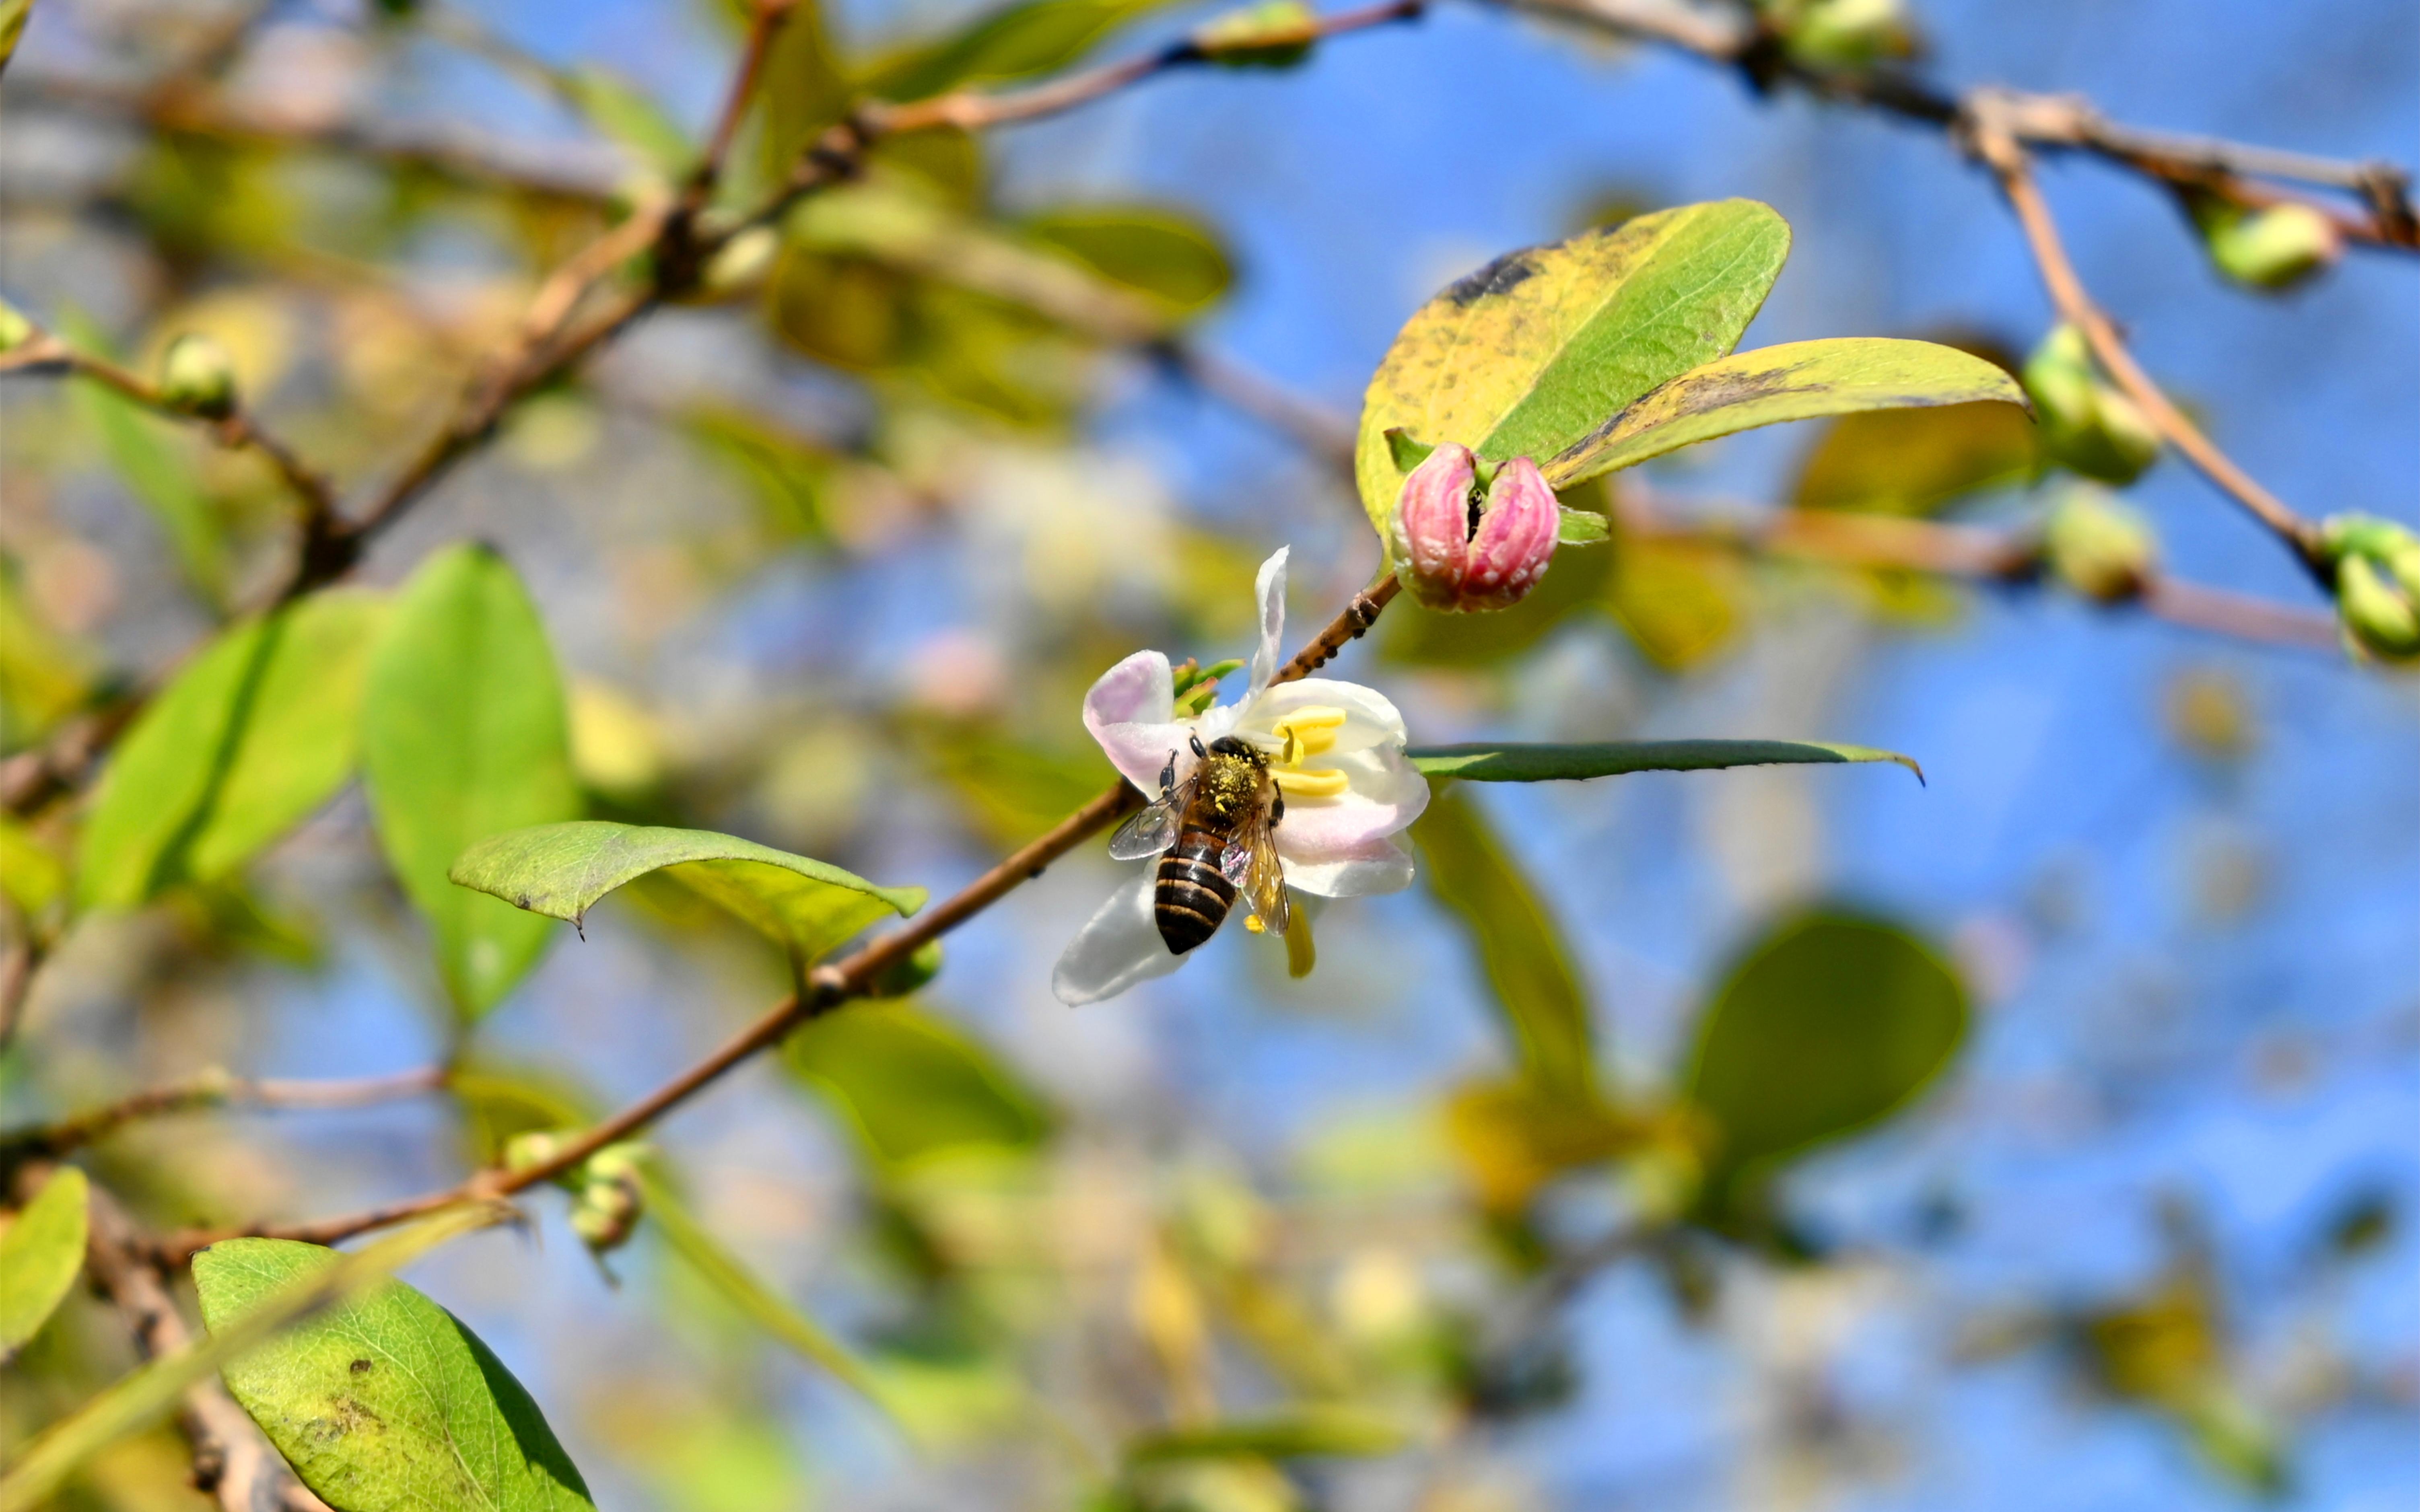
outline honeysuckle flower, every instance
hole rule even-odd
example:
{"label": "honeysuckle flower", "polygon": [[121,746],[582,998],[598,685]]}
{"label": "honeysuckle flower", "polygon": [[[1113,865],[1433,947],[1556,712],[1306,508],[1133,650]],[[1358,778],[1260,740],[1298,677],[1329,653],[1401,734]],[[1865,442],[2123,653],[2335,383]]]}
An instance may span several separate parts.
{"label": "honeysuckle flower", "polygon": [[[1413,880],[1413,859],[1397,837],[1428,804],[1429,786],[1405,758],[1406,731],[1401,715],[1382,694],[1351,682],[1313,677],[1272,686],[1280,662],[1287,549],[1281,548],[1262,564],[1256,580],[1261,631],[1244,698],[1186,717],[1176,712],[1173,671],[1165,655],[1140,651],[1106,671],[1086,694],[1083,721],[1120,772],[1151,798],[1159,797],[1161,774],[1173,754],[1180,784],[1195,767],[1192,745],[1233,735],[1266,754],[1285,808],[1273,838],[1289,887],[1314,898],[1343,898],[1399,891]],[[1098,1001],[1176,968],[1184,961],[1161,938],[1152,912],[1156,862],[1119,888],[1078,933],[1053,971],[1053,992],[1071,1006]]]}
{"label": "honeysuckle flower", "polygon": [[1458,443],[1437,445],[1408,475],[1400,494],[1392,530],[1401,579],[1418,602],[1431,609],[1466,611],[1501,609],[1520,600],[1545,572],[1558,545],[1560,507],[1535,463],[1527,456],[1507,460],[1497,469],[1481,503],[1476,496],[1477,464],[1473,452]]}

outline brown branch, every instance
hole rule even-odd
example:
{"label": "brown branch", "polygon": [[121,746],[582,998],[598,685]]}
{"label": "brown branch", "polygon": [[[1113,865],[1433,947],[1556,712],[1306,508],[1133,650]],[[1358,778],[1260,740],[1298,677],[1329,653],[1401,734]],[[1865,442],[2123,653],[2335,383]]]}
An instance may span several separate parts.
{"label": "brown branch", "polygon": [[289,1110],[327,1110],[370,1106],[437,1090],[448,1084],[449,1072],[440,1066],[378,1076],[318,1080],[238,1078],[216,1069],[188,1081],[142,1090],[118,1101],[47,1124],[0,1134],[0,1162],[29,1157],[57,1158],[97,1141],[128,1125],[143,1119],[225,1106],[244,1106]]}
{"label": "brown branch", "polygon": [[[608,1145],[629,1138],[815,1016],[874,993],[888,973],[920,949],[981,912],[1125,814],[1141,807],[1144,797],[1130,782],[1119,781],[940,903],[900,928],[810,972],[801,992],[787,996],[701,1060],[647,1096],[560,1146],[546,1162],[514,1170],[485,1168],[455,1186],[351,1214],[302,1223],[180,1232],[159,1243],[157,1254],[163,1263],[182,1264],[201,1248],[224,1239],[256,1234],[328,1244],[465,1201],[505,1197],[572,1169]],[[1370,627],[1397,592],[1391,575],[1363,592],[1272,679],[1281,684],[1306,676]]]}
{"label": "brown branch", "polygon": [[2136,362],[2115,325],[2091,299],[2068,255],[2024,148],[2006,127],[2005,107],[1994,96],[1978,96],[1969,133],[1975,149],[1996,177],[2022,226],[2048,292],[2062,319],[2083,331],[2099,361],[2164,438],[2209,479],[2285,542],[2323,586],[2334,579],[2317,525],[2300,516],[2226,455],[2169,400]]}
{"label": "brown branch", "polygon": [[[2391,164],[2330,159],[2215,139],[2155,131],[2112,122],[2082,98],[1991,90],[2011,108],[2008,128],[2024,146],[2087,154],[2174,189],[2192,189],[2253,209],[2288,201],[2321,210],[2349,239],[2407,251],[2420,250],[2420,223],[2413,214],[2408,173]],[[1742,74],[1759,93],[1787,86],[1827,101],[1868,108],[1943,130],[1954,130],[1979,91],[1964,100],[1909,73],[1888,69],[1827,70],[1791,58],[1781,39],[1745,14],[1713,12],[1671,0],[1492,0],[1508,8],[1574,21],[1627,39],[1670,47]],[[2350,193],[2362,201],[2362,214],[2262,187],[2254,178],[2282,179]]]}

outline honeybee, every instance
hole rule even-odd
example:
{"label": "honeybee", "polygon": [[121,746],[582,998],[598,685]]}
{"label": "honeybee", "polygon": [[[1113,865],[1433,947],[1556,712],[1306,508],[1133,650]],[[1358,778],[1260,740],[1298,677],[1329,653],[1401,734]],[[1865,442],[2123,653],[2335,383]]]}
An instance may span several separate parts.
{"label": "honeybee", "polygon": [[1172,750],[1161,777],[1161,796],[1125,823],[1109,839],[1109,856],[1125,861],[1161,856],[1155,891],[1155,922],[1170,951],[1181,956],[1208,939],[1227,918],[1240,891],[1248,903],[1248,927],[1283,937],[1291,922],[1287,891],[1273,835],[1284,813],[1283,795],[1270,776],[1268,758],[1246,741],[1228,735],[1205,745],[1197,734],[1190,743],[1198,764],[1183,784],[1175,781],[1176,752]]}

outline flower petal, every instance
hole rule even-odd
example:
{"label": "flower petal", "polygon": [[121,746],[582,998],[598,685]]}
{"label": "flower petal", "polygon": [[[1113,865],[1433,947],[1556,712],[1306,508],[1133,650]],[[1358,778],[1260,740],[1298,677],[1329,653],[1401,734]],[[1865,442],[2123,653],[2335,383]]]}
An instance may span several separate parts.
{"label": "flower petal", "polygon": [[1289,886],[1301,893],[1323,898],[1360,897],[1398,891],[1409,887],[1415,875],[1412,855],[1397,840],[1381,839],[1363,847],[1357,853],[1317,862],[1284,861],[1284,871]]}
{"label": "flower petal", "polygon": [[1248,699],[1265,691],[1280,663],[1287,563],[1291,548],[1281,547],[1259,567],[1255,590],[1260,613],[1260,640],[1251,662]]}
{"label": "flower petal", "polygon": [[1302,708],[1321,705],[1344,709],[1347,723],[1334,733],[1335,742],[1327,753],[1345,754],[1383,744],[1404,745],[1408,733],[1403,717],[1392,702],[1373,688],[1348,682],[1313,677],[1274,687],[1242,708],[1235,732],[1263,743],[1274,743],[1269,732],[1287,715]]}
{"label": "flower petal", "polygon": [[1276,832],[1277,848],[1285,859],[1312,865],[1366,855],[1369,844],[1402,831],[1423,811],[1430,798],[1427,779],[1412,768],[1399,748],[1380,746],[1342,756],[1324,756],[1305,764],[1309,770],[1338,769],[1345,772],[1352,786],[1343,796],[1332,799],[1290,801]]}
{"label": "flower petal", "polygon": [[1136,878],[1121,886],[1077,933],[1061,957],[1053,972],[1052,988],[1061,1002],[1078,1007],[1118,995],[1141,981],[1168,974],[1183,964],[1184,957],[1173,954],[1159,935],[1152,908],[1156,868],[1145,868]]}
{"label": "flower petal", "polygon": [[1160,776],[1171,751],[1178,754],[1181,773],[1189,764],[1190,727],[1173,719],[1172,671],[1165,656],[1156,650],[1134,653],[1103,674],[1087,693],[1082,720],[1120,772],[1148,795],[1157,796]]}

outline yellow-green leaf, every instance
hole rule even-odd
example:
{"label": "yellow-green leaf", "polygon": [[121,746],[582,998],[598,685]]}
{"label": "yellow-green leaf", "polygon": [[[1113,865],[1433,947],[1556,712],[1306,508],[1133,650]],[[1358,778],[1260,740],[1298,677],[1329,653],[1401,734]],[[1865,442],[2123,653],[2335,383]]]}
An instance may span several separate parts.
{"label": "yellow-green leaf", "polygon": [[1915,517],[1928,516],[1966,494],[2030,478],[2041,466],[2034,424],[2018,409],[2007,404],[1983,403],[1928,409],[1874,410],[1844,416],[1827,424],[1799,471],[1790,500],[1792,507],[1867,512]]}
{"label": "yellow-green leaf", "polygon": [[1174,310],[1190,313],[1210,304],[1226,292],[1233,279],[1233,269],[1223,248],[1209,232],[1187,217],[1166,210],[1140,207],[1084,206],[1047,210],[1028,217],[1021,223],[1025,234],[1036,241],[1073,257],[1105,279],[1159,301]]}
{"label": "yellow-green leaf", "polygon": [[466,849],[449,872],[452,881],[530,912],[578,925],[595,901],[642,875],[660,870],[781,945],[800,964],[811,962],[883,917],[913,914],[927,895],[923,887],[886,888],[830,864],[731,836],[706,831],[576,821],[518,829],[490,837]]}
{"label": "yellow-green leaf", "polygon": [[0,70],[4,70],[11,58],[29,17],[31,0],[0,0]]}
{"label": "yellow-green leaf", "polygon": [[[1526,1076],[1541,1089],[1583,1099],[1594,1087],[1594,1053],[1589,1003],[1559,928],[1477,809],[1454,793],[1439,792],[1411,831],[1425,862],[1418,873],[1437,900],[1463,920],[1474,942]],[[1450,768],[1458,760],[1450,747],[1443,758],[1429,757]],[[1463,764],[1484,770],[1484,760]]]}
{"label": "yellow-green leaf", "polygon": [[86,907],[140,906],[173,884],[226,877],[332,797],[355,771],[367,661],[383,617],[384,599],[368,590],[340,589],[317,594],[231,628],[179,672],[129,731],[102,779],[79,851],[79,892]]}
{"label": "yellow-green leaf", "polygon": [[1401,1450],[1409,1438],[1401,1426],[1360,1411],[1330,1405],[1306,1404],[1279,1413],[1146,1434],[1129,1443],[1125,1458],[1135,1464],[1243,1456],[1271,1458],[1383,1456]]}
{"label": "yellow-green leaf", "polygon": [[83,1171],[70,1165],[56,1167],[48,1180],[0,1234],[0,1362],[11,1357],[37,1333],[68,1294],[83,1267],[87,1241],[87,1181]]}
{"label": "yellow-green leaf", "polygon": [[1642,397],[1540,465],[1549,483],[1559,487],[1703,440],[1781,422],[1859,411],[1966,404],[1991,400],[2023,407],[2024,392],[2013,377],[1987,360],[1939,344],[1887,338],[1839,338],[1787,344],[1732,355],[1683,373]]}
{"label": "yellow-green leaf", "polygon": [[562,86],[566,98],[597,129],[665,177],[675,177],[685,172],[697,158],[697,148],[662,106],[630,81],[609,69],[586,64],[562,75]]}
{"label": "yellow-green leaf", "polygon": [[784,1047],[790,1067],[822,1092],[860,1136],[867,1151],[885,1168],[904,1167],[932,1154],[971,1147],[1020,1149],[1035,1146],[1049,1134],[1054,1121],[1045,1104],[983,1047],[932,1015],[901,1005],[853,1009],[816,1019],[793,1036]]}
{"label": "yellow-green leaf", "polygon": [[1404,475],[1384,436],[1399,427],[1419,443],[1463,443],[1492,463],[1525,455],[1543,461],[1585,440],[1638,398],[1668,380],[1730,351],[1763,301],[1789,251],[1789,227],[1771,208],[1753,201],[1730,200],[1658,211],[1551,245],[1509,254],[1449,287],[1407,321],[1371,381],[1361,418],[1356,467],[1362,499],[1383,540]]}
{"label": "yellow-green leaf", "polygon": [[466,847],[492,834],[572,818],[582,806],[569,764],[566,699],[543,625],[511,567],[489,548],[468,544],[435,554],[398,594],[369,669],[363,731],[363,764],[382,847],[400,883],[431,929],[442,975],[461,1011],[473,1017],[495,1005],[535,963],[553,934],[546,919],[451,884],[448,870]]}
{"label": "yellow-green leaf", "polygon": [[864,92],[881,100],[917,100],[965,85],[1003,82],[1056,71],[1077,61],[1112,30],[1165,0],[1027,0],[988,13],[955,33],[933,42],[909,47],[876,64],[863,81]]}

